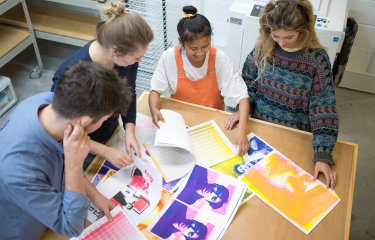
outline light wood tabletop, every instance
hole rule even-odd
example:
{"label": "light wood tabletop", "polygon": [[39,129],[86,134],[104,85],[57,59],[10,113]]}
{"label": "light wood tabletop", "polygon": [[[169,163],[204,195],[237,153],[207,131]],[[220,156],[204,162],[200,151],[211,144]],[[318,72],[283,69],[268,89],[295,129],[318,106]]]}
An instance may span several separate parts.
{"label": "light wood tabletop", "polygon": [[[300,230],[256,196],[252,198],[240,207],[223,238],[228,240],[239,239],[303,239],[336,240],[349,239],[349,235],[352,206],[358,149],[359,145],[339,140],[336,144],[333,154],[336,164],[333,168],[337,174],[337,182],[335,190],[341,200],[341,202],[307,235]],[[248,128],[248,133],[253,132],[302,168],[306,171],[312,174],[315,166],[312,162],[313,154],[311,133],[306,132],[250,118],[249,117]],[[188,126],[193,126],[209,120],[214,120],[233,143],[237,129],[228,131],[223,128],[224,122],[229,115],[229,113],[192,104],[188,104],[183,102],[163,97],[161,100],[161,108],[168,109],[178,112],[184,117],[185,121]],[[150,116],[148,101],[148,93],[144,93],[138,98],[137,111]],[[89,178],[97,171],[100,161],[97,162],[89,171]],[[57,236],[49,231],[41,239],[58,239]],[[320,176],[320,181],[325,182],[324,176]]]}

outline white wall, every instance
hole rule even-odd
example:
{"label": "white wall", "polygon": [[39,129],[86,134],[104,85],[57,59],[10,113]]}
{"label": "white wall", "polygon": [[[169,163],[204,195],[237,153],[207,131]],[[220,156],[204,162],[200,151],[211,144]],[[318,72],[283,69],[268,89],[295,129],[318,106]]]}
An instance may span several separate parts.
{"label": "white wall", "polygon": [[348,0],[349,10],[348,16],[354,18],[358,24],[358,30],[349,58],[348,64],[347,64],[341,86],[368,92],[375,93],[375,13],[375,0]]}
{"label": "white wall", "polygon": [[210,22],[212,26],[214,35],[212,39],[213,46],[224,49],[226,45],[225,26],[228,16],[230,6],[233,0],[172,0],[166,0],[167,8],[167,18],[168,40],[170,42],[177,43],[178,34],[176,29],[178,23],[181,18],[182,8],[186,5],[192,5],[196,7],[199,13],[207,17]]}

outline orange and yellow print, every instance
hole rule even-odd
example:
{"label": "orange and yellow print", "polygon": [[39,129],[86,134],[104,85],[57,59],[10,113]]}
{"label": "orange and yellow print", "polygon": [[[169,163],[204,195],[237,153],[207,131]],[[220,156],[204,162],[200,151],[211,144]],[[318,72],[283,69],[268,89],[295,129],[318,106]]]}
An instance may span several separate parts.
{"label": "orange and yellow print", "polygon": [[317,180],[313,181],[313,177],[284,156],[277,152],[275,152],[259,162],[246,173],[242,176],[242,180],[246,182],[251,190],[264,201],[293,223],[307,234],[319,223],[340,200],[338,196],[332,191],[327,189],[327,187]]}

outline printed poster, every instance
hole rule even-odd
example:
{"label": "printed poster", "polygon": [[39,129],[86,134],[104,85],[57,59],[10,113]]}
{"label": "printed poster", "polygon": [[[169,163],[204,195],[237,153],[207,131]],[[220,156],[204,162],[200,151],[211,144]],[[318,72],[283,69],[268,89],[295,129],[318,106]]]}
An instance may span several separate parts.
{"label": "printed poster", "polygon": [[[141,154],[142,158],[151,163],[152,161],[150,155],[144,147],[142,143],[153,143],[154,141],[157,127],[153,123],[151,118],[141,113],[137,113],[135,132],[136,136],[141,148]],[[114,166],[108,161],[104,161],[102,165],[92,180],[93,185],[96,186],[102,181],[104,181],[118,171],[119,169]],[[108,143],[108,146],[114,147],[123,151],[126,152],[125,141],[125,132],[122,127],[110,140]],[[172,181],[168,183],[166,183],[163,178],[163,188],[171,192],[175,191],[179,184],[179,180]]]}
{"label": "printed poster", "polygon": [[163,209],[173,197],[173,194],[169,192],[164,189],[162,189],[162,191],[161,198],[156,207],[144,220],[137,225],[137,228],[145,235],[148,240],[158,240],[161,239],[149,231],[148,227],[152,224],[154,220],[158,218],[161,213]]}
{"label": "printed poster", "polygon": [[271,152],[275,150],[264,141],[253,133],[248,134],[248,141],[249,149],[247,153],[241,157],[237,156],[230,159],[221,163],[215,165],[210,168],[212,168],[233,177],[238,177],[247,172],[250,168],[256,164],[265,157]]}
{"label": "printed poster", "polygon": [[103,217],[86,228],[80,236],[71,238],[70,240],[96,240],[100,239],[111,240],[126,240],[131,239],[142,240],[146,240],[145,236],[141,233],[133,223],[129,220],[124,211],[120,206],[118,206],[111,210],[112,221],[108,221],[106,217]]}
{"label": "printed poster", "polygon": [[241,176],[241,179],[246,182],[251,190],[260,198],[305,233],[307,234],[341,201],[335,192],[329,189],[322,183],[318,180],[313,180],[313,176],[306,172],[290,160],[277,151],[275,151],[254,166],[250,168],[248,172]]}
{"label": "printed poster", "polygon": [[[162,187],[162,179],[160,174],[155,167],[134,156],[133,157],[134,162],[133,164],[119,170],[104,182],[100,182],[97,186],[97,190],[116,204],[122,206],[129,218],[135,224],[137,224],[143,220],[156,206],[160,199]],[[99,213],[95,206],[91,205],[89,212],[88,220],[92,222],[96,220]]]}
{"label": "printed poster", "polygon": [[214,120],[211,120],[192,127],[190,127],[188,131],[193,152],[196,157],[196,163],[202,166],[206,167],[210,167],[214,165],[229,159],[235,156],[237,151],[231,142],[216,123]]}
{"label": "printed poster", "polygon": [[196,164],[184,187],[178,190],[175,196],[165,208],[161,216],[148,228],[152,233],[162,238],[175,239],[195,239],[220,239],[229,225],[240,205],[242,199],[247,187],[245,183],[237,179],[225,175],[214,170],[205,168]]}
{"label": "printed poster", "polygon": [[[274,149],[260,138],[253,133],[251,133],[247,136],[248,140],[249,149],[247,153],[241,157],[242,156],[236,156],[230,159],[215,165],[210,168],[220,172],[233,177],[237,178],[248,171],[252,167],[274,150]],[[247,189],[244,198],[242,202],[243,203],[249,200],[254,195],[250,189]]]}

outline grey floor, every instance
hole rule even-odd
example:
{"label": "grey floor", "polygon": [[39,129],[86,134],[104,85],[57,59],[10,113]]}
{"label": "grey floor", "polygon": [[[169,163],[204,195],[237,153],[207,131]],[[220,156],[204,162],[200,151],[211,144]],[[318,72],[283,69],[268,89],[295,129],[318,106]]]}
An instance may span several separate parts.
{"label": "grey floor", "polygon": [[[359,153],[357,167],[355,190],[354,196],[350,236],[350,240],[360,240],[375,239],[375,150],[375,137],[375,95],[341,88],[336,90],[338,108],[340,120],[340,127],[339,138],[341,139],[359,144]],[[36,93],[49,90],[51,86],[51,79],[55,70],[63,60],[77,49],[76,47],[58,43],[41,40],[38,42],[44,65],[44,70],[41,79],[30,79],[29,74],[31,70],[36,64],[35,56],[33,52],[33,48],[30,47],[15,58],[9,63],[0,69],[0,74],[11,78],[13,86],[17,95],[19,101]],[[9,112],[0,118],[1,123]]]}

